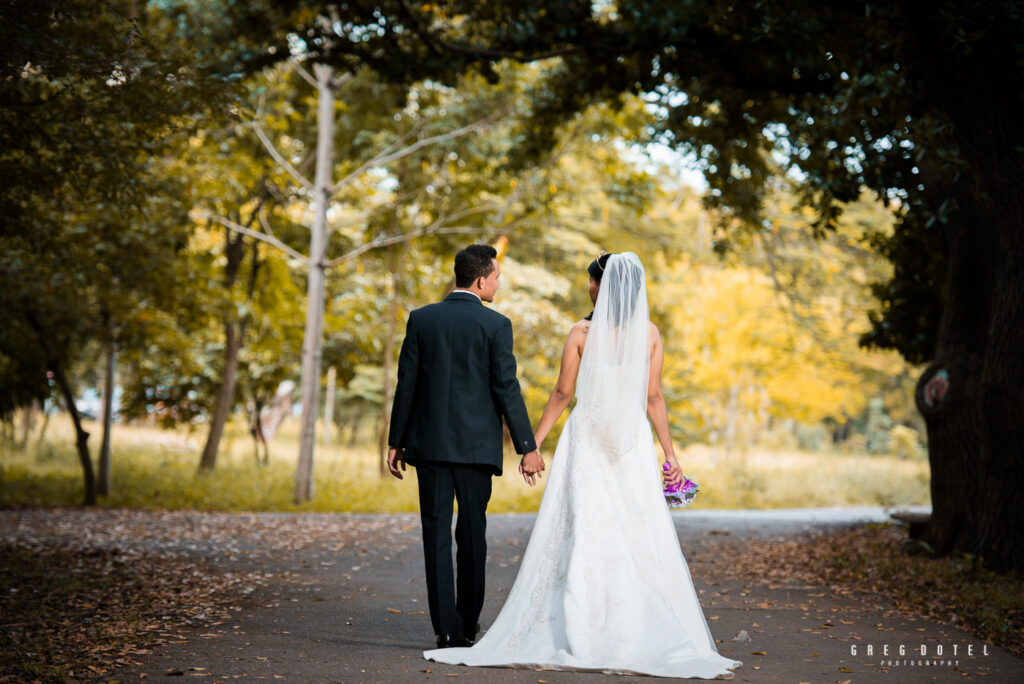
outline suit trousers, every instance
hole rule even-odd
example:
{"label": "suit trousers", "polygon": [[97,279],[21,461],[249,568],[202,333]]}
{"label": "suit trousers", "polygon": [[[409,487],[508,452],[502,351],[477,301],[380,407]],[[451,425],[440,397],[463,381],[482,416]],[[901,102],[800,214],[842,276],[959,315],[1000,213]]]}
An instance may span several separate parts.
{"label": "suit trousers", "polygon": [[[489,466],[428,461],[416,463],[429,610],[435,634],[463,635],[473,639],[484,599],[485,587],[486,536],[486,508],[491,495],[493,469]],[[451,527],[453,512],[453,499],[458,501],[459,511],[455,528],[457,579],[453,568]]]}

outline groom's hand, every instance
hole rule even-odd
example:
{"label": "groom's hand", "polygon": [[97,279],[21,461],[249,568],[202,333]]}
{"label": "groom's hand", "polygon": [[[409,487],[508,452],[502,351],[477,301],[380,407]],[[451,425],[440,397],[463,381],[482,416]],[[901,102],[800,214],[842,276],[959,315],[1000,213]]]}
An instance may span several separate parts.
{"label": "groom's hand", "polygon": [[538,449],[524,455],[519,466],[519,470],[524,479],[529,486],[534,486],[541,473],[545,468],[543,460]]}
{"label": "groom's hand", "polygon": [[392,475],[399,479],[404,479],[404,478],[398,467],[400,463],[401,471],[406,470],[406,464],[404,458],[404,450],[399,448],[392,448],[389,449],[387,460],[388,467]]}

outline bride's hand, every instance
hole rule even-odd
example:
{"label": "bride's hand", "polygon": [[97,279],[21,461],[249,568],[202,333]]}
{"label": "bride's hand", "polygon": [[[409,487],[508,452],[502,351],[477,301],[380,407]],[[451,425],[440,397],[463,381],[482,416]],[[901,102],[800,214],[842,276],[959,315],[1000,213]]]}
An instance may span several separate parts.
{"label": "bride's hand", "polygon": [[669,471],[663,471],[664,484],[668,485],[677,485],[681,483],[683,479],[683,474],[674,456],[667,457],[665,462],[669,465]]}
{"label": "bride's hand", "polygon": [[519,466],[519,471],[528,485],[533,487],[540,476],[545,467],[541,456],[539,450],[534,451],[524,455],[523,456]]}

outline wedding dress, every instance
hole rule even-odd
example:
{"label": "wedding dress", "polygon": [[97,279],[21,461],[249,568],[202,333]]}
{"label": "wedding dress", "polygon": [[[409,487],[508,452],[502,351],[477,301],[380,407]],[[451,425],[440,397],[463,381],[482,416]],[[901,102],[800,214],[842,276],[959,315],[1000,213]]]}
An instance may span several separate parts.
{"label": "wedding dress", "polygon": [[653,438],[645,415],[649,365],[648,315],[643,268],[636,256],[628,253],[609,258],[577,377],[577,403],[561,433],[536,521],[514,585],[494,624],[473,647],[427,650],[423,657],[437,662],[478,666],[528,667],[687,678],[733,678],[730,670],[743,664],[719,655],[701,608],[664,498]]}

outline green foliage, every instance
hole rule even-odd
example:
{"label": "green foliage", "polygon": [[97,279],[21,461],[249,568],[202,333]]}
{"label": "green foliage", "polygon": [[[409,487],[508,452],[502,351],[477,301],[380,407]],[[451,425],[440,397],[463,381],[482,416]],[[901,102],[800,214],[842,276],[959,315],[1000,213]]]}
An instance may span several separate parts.
{"label": "green foliage", "polygon": [[[853,348],[870,285],[892,276],[882,258],[896,243],[889,211],[860,199],[831,214],[823,241],[819,217],[832,200],[857,200],[870,179],[832,168],[837,185],[810,199],[778,178],[785,166],[825,184],[807,116],[843,97],[862,113],[878,83],[847,82],[808,47],[840,10],[826,9],[804,19],[786,3],[771,6],[763,23],[751,26],[725,5],[628,4],[597,9],[590,3],[450,3],[412,8],[399,3],[345,5],[335,23],[323,23],[321,5],[300,1],[220,7],[198,3],[163,4],[111,6],[90,23],[75,2],[56,12],[57,21],[11,47],[41,58],[6,86],[21,104],[1,107],[10,128],[5,161],[33,173],[28,148],[44,153],[56,174],[4,189],[4,201],[23,202],[5,227],[0,303],[14,322],[0,332],[0,416],[50,393],[37,340],[22,314],[31,305],[82,382],[94,382],[105,312],[116,322],[125,417],[200,425],[209,414],[222,379],[226,325],[244,330],[234,407],[251,411],[266,403],[282,379],[297,379],[306,265],[293,254],[307,252],[311,192],[266,151],[260,132],[299,174],[312,175],[316,97],[301,70],[322,59],[344,71],[336,93],[336,178],[344,178],[332,207],[324,367],[335,366],[341,390],[336,419],[352,426],[379,412],[396,360],[407,310],[439,299],[450,281],[450,258],[465,242],[510,238],[504,282],[494,308],[513,318],[524,393],[532,414],[539,414],[557,373],[557,360],[569,326],[590,311],[584,268],[600,249],[637,252],[649,267],[653,317],[667,340],[666,382],[675,434],[690,443],[723,434],[734,389],[745,433],[755,442],[775,421],[798,420],[815,433],[814,448],[828,440],[816,423],[864,417],[867,396],[881,395],[894,419],[905,420],[909,367]],[[671,184],[678,170],[645,157],[637,142],[658,141],[695,156],[710,182],[712,213],[700,207],[695,191]],[[391,162],[364,167],[375,154],[467,126],[474,131],[426,146]],[[49,62],[42,53],[69,22],[87,24],[70,36],[74,64]],[[722,61],[721,45],[766,58],[737,70]],[[583,47],[597,40],[623,60],[598,65]],[[224,227],[224,220],[273,236],[286,251]],[[51,119],[24,115],[20,107],[43,93]],[[698,78],[681,79],[685,57],[705,53]],[[808,30],[785,60],[773,52],[796,30]],[[565,51],[561,59],[533,60],[544,45]],[[407,241],[349,256],[382,238]],[[825,100],[789,96],[812,87]],[[721,263],[715,255],[727,242],[736,249]],[[499,52],[485,59],[478,49],[490,41]],[[800,200],[818,203],[819,215],[799,208]],[[223,30],[233,36],[216,46],[210,39]],[[132,40],[134,19],[147,40]],[[25,9],[25,22],[44,18]]]}
{"label": "green foliage", "polygon": [[[993,104],[991,115],[1010,127],[1021,104],[1020,38],[1024,22],[1021,3],[943,2],[918,5],[777,0],[759,4],[756,11],[725,1],[632,0],[618,3],[459,0],[415,5],[399,2],[347,3],[342,10],[311,0],[233,5],[227,21],[243,28],[231,61],[220,65],[229,71],[251,69],[283,59],[289,35],[314,59],[342,66],[369,65],[384,78],[406,83],[429,77],[451,85],[471,68],[492,80],[501,79],[501,59],[542,63],[545,78],[530,89],[531,110],[516,157],[543,158],[555,147],[560,126],[599,102],[621,107],[624,94],[644,97],[655,120],[632,133],[631,140],[657,140],[695,158],[711,187],[706,200],[724,218],[717,245],[724,252],[738,232],[760,228],[765,198],[771,196],[780,168],[800,180],[801,202],[816,209],[814,227],[818,233],[835,228],[843,207],[867,188],[898,218],[897,231],[877,245],[897,266],[891,276],[875,285],[880,304],[869,316],[873,327],[861,336],[866,345],[897,349],[913,364],[933,358],[941,309],[947,298],[942,230],[958,222],[990,219],[969,204],[986,192],[984,181],[1014,175],[1018,157],[987,152],[972,143],[970,91]],[[928,53],[962,68],[954,81]],[[1006,145],[1017,146],[1020,134],[1007,132]]]}
{"label": "green foliage", "polygon": [[[40,347],[44,339],[53,346],[52,361],[69,370],[82,361],[89,341],[114,334],[133,347],[144,343],[146,311],[166,306],[171,298],[184,303],[186,293],[171,287],[182,279],[176,256],[186,242],[182,183],[167,175],[166,151],[184,125],[202,118],[200,103],[213,94],[191,78],[189,42],[170,15],[160,8],[134,3],[108,3],[98,10],[89,2],[14,4],[3,11],[6,55],[0,100],[0,162],[4,175],[0,203],[5,219],[0,233],[4,246],[0,272],[0,309],[11,324],[0,338],[0,362],[12,371],[4,374],[4,383],[13,385],[0,406],[1,413],[49,393],[40,380]],[[27,317],[32,315],[38,323],[29,327]]]}

